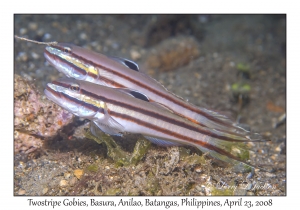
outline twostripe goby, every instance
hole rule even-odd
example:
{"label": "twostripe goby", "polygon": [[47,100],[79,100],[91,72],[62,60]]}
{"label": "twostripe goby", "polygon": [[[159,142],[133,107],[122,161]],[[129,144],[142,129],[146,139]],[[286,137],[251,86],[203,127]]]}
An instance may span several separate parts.
{"label": "twostripe goby", "polygon": [[251,165],[232,154],[229,150],[236,145],[242,144],[249,141],[247,138],[236,135],[226,133],[198,125],[181,117],[154,103],[147,102],[135,98],[126,89],[118,88],[111,88],[84,81],[80,81],[68,78],[65,78],[48,84],[45,93],[48,98],[62,107],[76,115],[93,121],[100,129],[106,133],[113,135],[118,135],[125,132],[142,134],[151,141],[157,144],[164,145],[189,145],[197,147],[204,153],[208,153],[213,157],[223,161],[235,164],[241,163]]}
{"label": "twostripe goby", "polygon": [[131,61],[126,59],[105,56],[105,55],[88,50],[72,44],[58,43],[47,45],[44,52],[44,54],[46,59],[58,70],[63,73],[68,77],[110,87],[119,88],[128,88],[139,92],[147,97],[149,101],[153,101],[161,104],[177,114],[195,123],[205,127],[226,131],[237,135],[241,133],[241,136],[250,134],[225,116],[213,111],[198,107],[187,102],[170,92],[155,80],[142,72],[139,71],[138,65]]}

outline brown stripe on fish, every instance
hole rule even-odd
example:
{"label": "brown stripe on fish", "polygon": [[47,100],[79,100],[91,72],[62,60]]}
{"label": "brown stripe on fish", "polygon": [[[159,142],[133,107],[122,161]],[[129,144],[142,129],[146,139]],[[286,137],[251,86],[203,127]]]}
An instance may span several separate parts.
{"label": "brown stripe on fish", "polygon": [[[85,75],[88,73],[86,70],[79,67],[71,62],[66,60],[66,59],[61,58],[60,56],[56,56],[56,55],[49,52],[49,51],[46,50],[44,51],[46,55],[52,59],[57,61],[58,60],[62,63],[69,66],[76,71],[77,71],[78,74]],[[89,74],[89,76],[91,76],[96,79],[98,76],[94,77],[96,76],[93,74]]]}
{"label": "brown stripe on fish", "polygon": [[[47,85],[46,90],[47,90],[57,97],[62,97],[65,99],[63,100],[68,100],[73,102],[77,104],[85,107],[96,112],[100,112],[104,114],[104,109],[100,106],[100,102],[98,106],[94,103],[88,102],[88,100],[84,101],[77,98],[73,97],[69,95],[64,92],[60,92],[52,89],[52,88]],[[59,86],[61,86],[68,89],[72,87],[72,85],[67,84],[56,81],[52,82],[52,84]],[[84,97],[81,98],[84,99]]]}
{"label": "brown stripe on fish", "polygon": [[[94,71],[90,71],[87,67],[83,68],[78,67],[78,66],[70,61],[67,60],[61,57],[51,53],[47,50],[45,50],[45,54],[49,57],[54,60],[58,60],[62,63],[66,65],[68,65],[78,73],[82,75],[88,74],[86,75],[90,76],[95,79],[98,79],[99,75],[99,73],[96,69]],[[109,85],[113,87],[121,88],[122,87],[126,87],[115,81],[110,80],[104,77],[100,77],[102,78],[100,79]],[[96,74],[92,72],[96,72],[97,71],[97,73]]]}
{"label": "brown stripe on fish", "polygon": [[187,123],[171,118],[149,110],[147,110],[141,107],[118,101],[101,96],[98,95],[90,92],[81,88],[80,91],[83,94],[101,101],[103,101],[108,104],[112,104],[116,106],[122,107],[128,109],[132,111],[138,112],[145,115],[173,124],[187,129],[201,133],[201,134],[211,136],[211,137],[226,141],[237,142],[248,142],[249,140],[244,138],[244,136],[239,136],[241,135],[236,134],[236,137],[240,137],[245,139],[237,139],[226,136],[219,135],[209,130],[201,129],[200,127],[191,125]]}
{"label": "brown stripe on fish", "polygon": [[88,103],[86,102],[70,96],[64,93],[60,93],[63,94],[66,99],[74,102],[78,104],[79,105],[83,106],[95,112],[100,112],[104,114],[104,109],[98,106],[92,105],[94,104]]}
{"label": "brown stripe on fish", "polygon": [[113,87],[118,88],[126,88],[126,87],[119,83],[118,83],[115,81],[110,80],[106,78],[105,79],[103,76],[101,80]]}
{"label": "brown stripe on fish", "polygon": [[64,93],[62,93],[66,99],[67,100],[68,100],[72,101],[78,104],[79,105],[84,106],[84,107],[89,109],[95,112],[100,112],[104,114],[104,109],[102,108],[89,103],[87,103],[76,98],[70,96]]}
{"label": "brown stripe on fish", "polygon": [[[205,112],[200,110],[195,107],[190,106],[180,99],[177,100],[170,96],[162,92],[148,86],[144,84],[139,81],[135,80],[129,76],[126,75],[116,71],[114,69],[108,68],[102,65],[95,63],[92,61],[88,59],[78,55],[72,51],[67,52],[75,58],[79,60],[84,65],[91,65],[95,68],[101,69],[109,72],[120,77],[129,81],[161,97],[163,97],[175,104],[177,104],[183,107],[196,113],[204,116],[208,119],[214,122],[219,123],[223,125],[230,125],[230,123],[223,121],[220,119],[214,117]],[[192,118],[188,118],[190,121],[195,122],[200,125],[203,126],[207,127],[207,126],[198,121],[196,121]],[[62,51],[66,50],[64,48],[59,46],[54,46]],[[110,80],[111,79],[106,78],[106,81],[110,81],[109,83],[113,84],[114,81]],[[103,77],[99,78],[103,80]],[[91,71],[91,75],[93,74]],[[176,98],[178,97],[174,95]],[[96,76],[95,74],[94,77]]]}
{"label": "brown stripe on fish", "polygon": [[191,144],[206,148],[206,149],[211,150],[235,160],[239,161],[246,164],[249,164],[238,158],[232,154],[218,147],[203,141],[186,136],[163,128],[158,126],[130,116],[113,111],[110,111],[111,116],[112,116],[116,118],[120,118],[127,121],[133,122],[139,125],[141,125],[148,128],[165,134],[185,141]]}
{"label": "brown stripe on fish", "polygon": [[[59,86],[61,86],[65,88],[69,88],[70,86],[71,85],[61,82],[57,81],[53,81],[52,84]],[[48,89],[48,86],[47,87]]]}
{"label": "brown stripe on fish", "polygon": [[47,91],[52,92],[50,93],[57,97],[60,97],[60,92],[58,92],[54,90],[47,85],[46,88]]}

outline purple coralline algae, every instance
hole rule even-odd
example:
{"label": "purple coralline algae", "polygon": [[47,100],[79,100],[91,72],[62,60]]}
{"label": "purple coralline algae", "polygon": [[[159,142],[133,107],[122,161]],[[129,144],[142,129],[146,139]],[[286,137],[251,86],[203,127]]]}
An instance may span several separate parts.
{"label": "purple coralline algae", "polygon": [[14,143],[15,153],[29,153],[37,149],[42,147],[43,143],[42,139],[50,139],[56,135],[61,128],[68,124],[72,122],[73,118],[72,114],[58,106],[52,102],[48,100],[42,95],[38,92],[34,86],[28,83],[25,79],[18,75],[15,75],[14,80]]}

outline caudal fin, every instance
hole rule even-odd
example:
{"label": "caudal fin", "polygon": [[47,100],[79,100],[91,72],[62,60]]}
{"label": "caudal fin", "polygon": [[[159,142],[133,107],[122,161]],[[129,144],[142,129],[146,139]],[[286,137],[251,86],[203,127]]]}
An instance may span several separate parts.
{"label": "caudal fin", "polygon": [[250,157],[249,148],[247,144],[243,142],[238,143],[236,142],[223,141],[207,136],[200,143],[196,145],[198,149],[200,149],[203,153],[207,153],[210,156],[217,159],[236,166],[242,166],[245,168],[258,168],[263,169],[258,166],[253,165],[248,162]]}

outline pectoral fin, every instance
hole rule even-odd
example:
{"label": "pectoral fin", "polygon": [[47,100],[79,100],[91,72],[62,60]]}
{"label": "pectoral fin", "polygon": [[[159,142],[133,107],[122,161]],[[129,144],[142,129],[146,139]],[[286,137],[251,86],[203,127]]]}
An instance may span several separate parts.
{"label": "pectoral fin", "polygon": [[125,128],[115,120],[108,114],[107,110],[105,110],[105,114],[103,118],[99,119],[97,119],[93,120],[93,123],[100,129],[105,133],[110,135],[114,135],[121,136],[122,134],[125,130]]}

